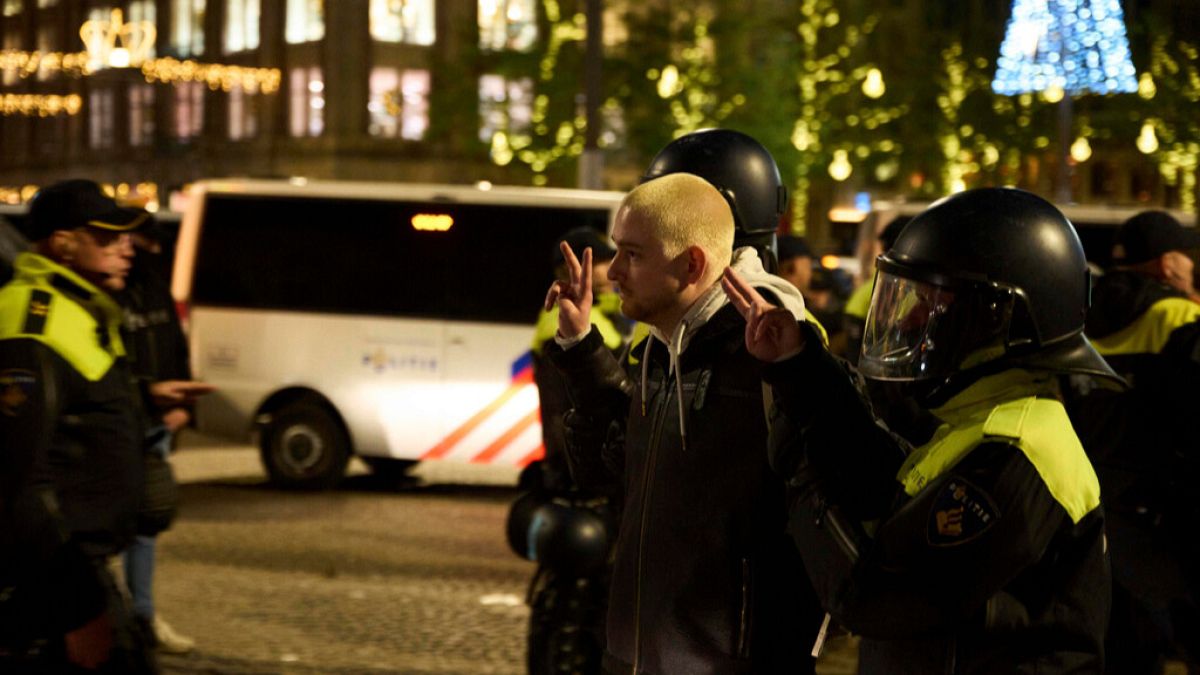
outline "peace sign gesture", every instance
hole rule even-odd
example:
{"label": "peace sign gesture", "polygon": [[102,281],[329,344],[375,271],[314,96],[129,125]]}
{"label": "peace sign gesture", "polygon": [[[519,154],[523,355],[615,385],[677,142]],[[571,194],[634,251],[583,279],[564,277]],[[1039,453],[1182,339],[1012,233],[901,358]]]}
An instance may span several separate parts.
{"label": "peace sign gesture", "polygon": [[549,311],[557,303],[559,309],[558,326],[558,336],[569,338],[582,335],[590,329],[590,312],[593,301],[592,286],[592,251],[590,247],[584,249],[582,264],[576,257],[566,241],[559,243],[569,274],[569,281],[555,281],[550,288],[544,302],[544,310]]}
{"label": "peace sign gesture", "polygon": [[805,339],[799,328],[796,318],[788,310],[771,305],[759,293],[731,268],[726,268],[721,281],[724,291],[747,323],[745,334],[746,347],[750,354],[762,361],[770,363],[798,353],[805,347]]}

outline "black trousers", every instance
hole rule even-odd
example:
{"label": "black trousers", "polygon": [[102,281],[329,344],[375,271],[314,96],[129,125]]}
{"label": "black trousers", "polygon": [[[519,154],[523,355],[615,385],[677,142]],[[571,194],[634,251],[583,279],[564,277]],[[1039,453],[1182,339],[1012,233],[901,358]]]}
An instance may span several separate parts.
{"label": "black trousers", "polygon": [[145,633],[147,628],[134,621],[125,597],[118,588],[104,559],[94,559],[93,563],[106,591],[107,611],[113,632],[109,660],[97,669],[82,669],[70,663],[66,652],[65,635],[47,635],[44,627],[53,624],[54,607],[48,607],[35,596],[14,598],[8,609],[15,610],[16,616],[5,615],[0,636],[0,673],[18,675],[157,675],[158,671],[150,641]]}

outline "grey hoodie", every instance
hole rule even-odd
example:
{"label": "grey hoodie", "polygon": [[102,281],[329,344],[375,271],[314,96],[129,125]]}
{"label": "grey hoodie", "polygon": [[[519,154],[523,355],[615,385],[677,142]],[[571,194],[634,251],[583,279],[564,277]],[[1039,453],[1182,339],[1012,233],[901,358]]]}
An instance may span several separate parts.
{"label": "grey hoodie", "polygon": [[[650,336],[648,340],[656,339],[667,346],[670,357],[670,372],[675,372],[680,357],[686,349],[692,338],[717,312],[730,302],[719,281],[693,303],[669,337],[654,327],[649,328]],[[770,292],[777,304],[792,313],[798,321],[805,319],[805,307],[802,295],[793,285],[784,279],[766,272],[754,248],[742,247],[734,251],[730,267],[740,274],[752,287]],[[687,446],[682,384],[676,377],[677,400],[680,407],[680,433],[685,451]],[[642,358],[641,401],[647,400],[648,359]]]}

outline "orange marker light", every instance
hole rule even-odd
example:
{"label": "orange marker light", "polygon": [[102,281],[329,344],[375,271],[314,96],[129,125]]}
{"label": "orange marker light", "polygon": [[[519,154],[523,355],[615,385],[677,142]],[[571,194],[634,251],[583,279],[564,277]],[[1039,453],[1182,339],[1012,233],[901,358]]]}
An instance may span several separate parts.
{"label": "orange marker light", "polygon": [[413,228],[419,231],[427,231],[444,232],[450,230],[454,223],[453,219],[450,215],[442,214],[417,214],[412,217],[411,221]]}

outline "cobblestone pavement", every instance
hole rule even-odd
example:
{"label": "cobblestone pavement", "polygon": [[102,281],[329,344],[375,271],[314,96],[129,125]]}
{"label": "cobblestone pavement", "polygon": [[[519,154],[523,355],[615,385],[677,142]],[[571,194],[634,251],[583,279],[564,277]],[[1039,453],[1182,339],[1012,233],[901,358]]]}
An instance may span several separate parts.
{"label": "cobblestone pavement", "polygon": [[[420,465],[407,485],[381,484],[356,463],[344,487],[325,493],[282,492],[268,488],[254,448],[216,444],[195,434],[184,437],[183,448],[173,459],[182,488],[182,511],[173,528],[160,537],[155,591],[159,614],[198,644],[192,655],[160,657],[165,675],[233,674],[244,675],[522,674],[528,611],[522,599],[534,566],[512,555],[504,541],[503,526],[509,502],[515,497],[516,470],[443,463]],[[855,672],[856,640],[843,635],[831,637],[818,665],[819,675],[849,675]],[[1165,675],[1185,675],[1184,667],[1172,662]]]}
{"label": "cobblestone pavement", "polygon": [[[513,555],[503,539],[503,526],[516,472],[450,465],[418,467],[418,480],[406,486],[382,485],[358,467],[342,489],[321,494],[274,491],[267,486],[253,448],[209,446],[192,436],[174,460],[182,488],[182,511],[173,528],[160,538],[155,590],[159,614],[198,644],[192,655],[160,657],[165,674],[312,674],[502,674],[523,672],[524,632],[529,613],[522,600],[533,566]],[[853,673],[853,656],[843,640],[822,659],[823,675]]]}

